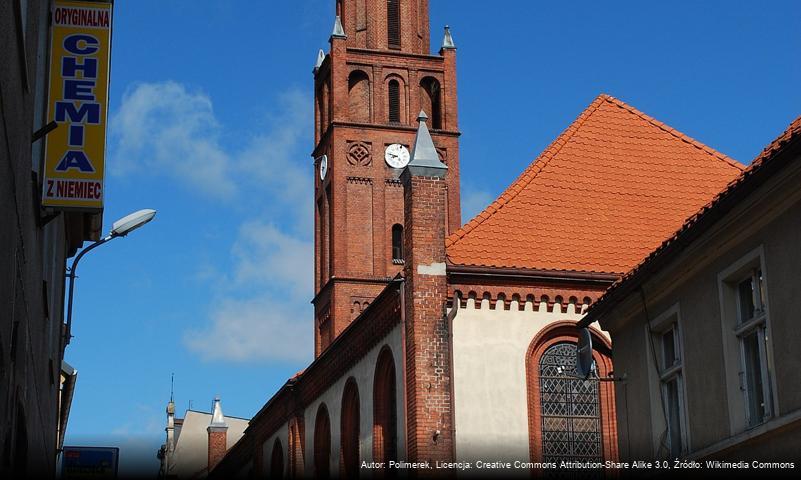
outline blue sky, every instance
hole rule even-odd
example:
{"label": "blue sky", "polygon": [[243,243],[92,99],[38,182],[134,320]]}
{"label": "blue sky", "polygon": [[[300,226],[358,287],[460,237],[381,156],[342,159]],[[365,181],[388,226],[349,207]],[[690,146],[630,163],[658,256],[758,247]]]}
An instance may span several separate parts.
{"label": "blue sky", "polygon": [[[158,468],[154,453],[164,439],[164,407],[169,398],[170,374],[175,372],[175,396],[179,413],[189,407],[207,411],[215,394],[221,395],[226,414],[250,418],[285,380],[306,365],[312,356],[312,141],[312,69],[318,48],[326,48],[333,21],[334,0],[250,1],[173,0],[117,0],[115,10],[105,220],[106,229],[117,218],[143,207],[160,211],[151,225],[91,253],[82,262],[76,293],[73,338],[65,359],[80,371],[66,444],[121,445],[123,465],[140,454]],[[801,38],[797,35],[800,1],[617,2],[532,2],[527,0],[487,2],[431,0],[432,44],[438,50],[443,25],[450,24],[457,45],[464,222],[490,202],[600,93],[608,93],[746,164],[801,111]]]}

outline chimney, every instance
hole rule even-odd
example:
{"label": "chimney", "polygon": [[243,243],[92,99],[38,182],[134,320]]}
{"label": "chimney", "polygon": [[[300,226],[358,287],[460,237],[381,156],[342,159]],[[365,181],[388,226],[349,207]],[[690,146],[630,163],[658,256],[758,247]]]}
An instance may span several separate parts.
{"label": "chimney", "polygon": [[422,111],[418,118],[419,124],[410,162],[401,175],[404,191],[404,237],[406,257],[404,266],[407,364],[409,368],[406,387],[408,402],[407,414],[409,427],[407,442],[410,461],[453,461],[453,443],[449,329],[445,306],[447,294],[445,247],[447,186],[446,182],[447,166],[441,162],[426,124],[427,116]]}
{"label": "chimney", "polygon": [[211,422],[207,428],[208,436],[208,470],[210,473],[213,469],[225,455],[227,451],[227,432],[228,428],[222,411],[219,397],[215,397]]}

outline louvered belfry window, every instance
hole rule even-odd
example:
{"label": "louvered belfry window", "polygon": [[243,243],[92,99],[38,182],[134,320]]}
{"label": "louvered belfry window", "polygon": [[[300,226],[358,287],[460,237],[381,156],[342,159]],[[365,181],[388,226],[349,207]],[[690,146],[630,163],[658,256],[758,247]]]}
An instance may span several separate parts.
{"label": "louvered belfry window", "polygon": [[389,114],[388,119],[390,123],[400,123],[400,83],[396,80],[391,80],[388,85],[388,108]]}
{"label": "louvered belfry window", "polygon": [[[547,462],[576,461],[603,461],[602,440],[600,412],[599,386],[597,381],[574,378],[575,373],[576,343],[557,343],[547,349],[541,357],[539,367],[540,371],[542,447],[543,460]],[[559,367],[566,368],[568,375],[559,371]]]}
{"label": "louvered belfry window", "polygon": [[401,46],[400,11],[400,0],[387,0],[387,20],[388,42],[389,48],[400,48]]}

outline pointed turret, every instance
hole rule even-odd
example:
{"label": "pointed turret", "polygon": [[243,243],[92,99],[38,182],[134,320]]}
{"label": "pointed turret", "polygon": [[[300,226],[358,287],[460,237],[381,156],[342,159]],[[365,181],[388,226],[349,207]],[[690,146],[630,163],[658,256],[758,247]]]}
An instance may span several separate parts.
{"label": "pointed turret", "polygon": [[219,395],[214,400],[211,422],[207,428],[208,436],[208,470],[211,471],[224,456],[227,450],[227,434],[228,426],[222,411]]}
{"label": "pointed turret", "polygon": [[336,16],[332,34],[331,33],[331,38],[340,38],[344,39],[347,38],[342,25],[340,16]]}
{"label": "pointed turret", "polygon": [[326,56],[323,50],[321,48],[318,52],[314,68],[315,72],[319,69],[324,61]]}
{"label": "pointed turret", "polygon": [[210,427],[227,427],[225,420],[224,415],[221,408],[221,402],[219,396],[215,397]]}
{"label": "pointed turret", "polygon": [[447,170],[447,166],[441,162],[426,123],[428,116],[422,110],[418,116],[419,125],[414,142],[410,162],[407,167],[412,175],[419,176],[440,177],[444,177]]}
{"label": "pointed turret", "polygon": [[442,45],[441,49],[456,49],[456,47],[451,34],[450,27],[446,25],[443,30],[445,31]]}
{"label": "pointed turret", "polygon": [[169,476],[174,464],[173,458],[175,450],[175,410],[173,382],[174,376],[171,379],[171,392],[170,399],[166,408],[167,420],[167,424],[165,429],[166,433],[166,442],[161,448],[158,456],[161,460],[161,474],[165,477]]}

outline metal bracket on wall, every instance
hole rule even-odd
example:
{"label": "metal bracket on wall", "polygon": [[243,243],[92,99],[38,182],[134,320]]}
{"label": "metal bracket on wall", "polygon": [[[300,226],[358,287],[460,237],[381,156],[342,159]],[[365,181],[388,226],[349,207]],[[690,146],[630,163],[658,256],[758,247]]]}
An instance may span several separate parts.
{"label": "metal bracket on wall", "polygon": [[33,133],[31,139],[32,144],[44,137],[58,127],[58,123],[54,121],[51,121],[41,128]]}

